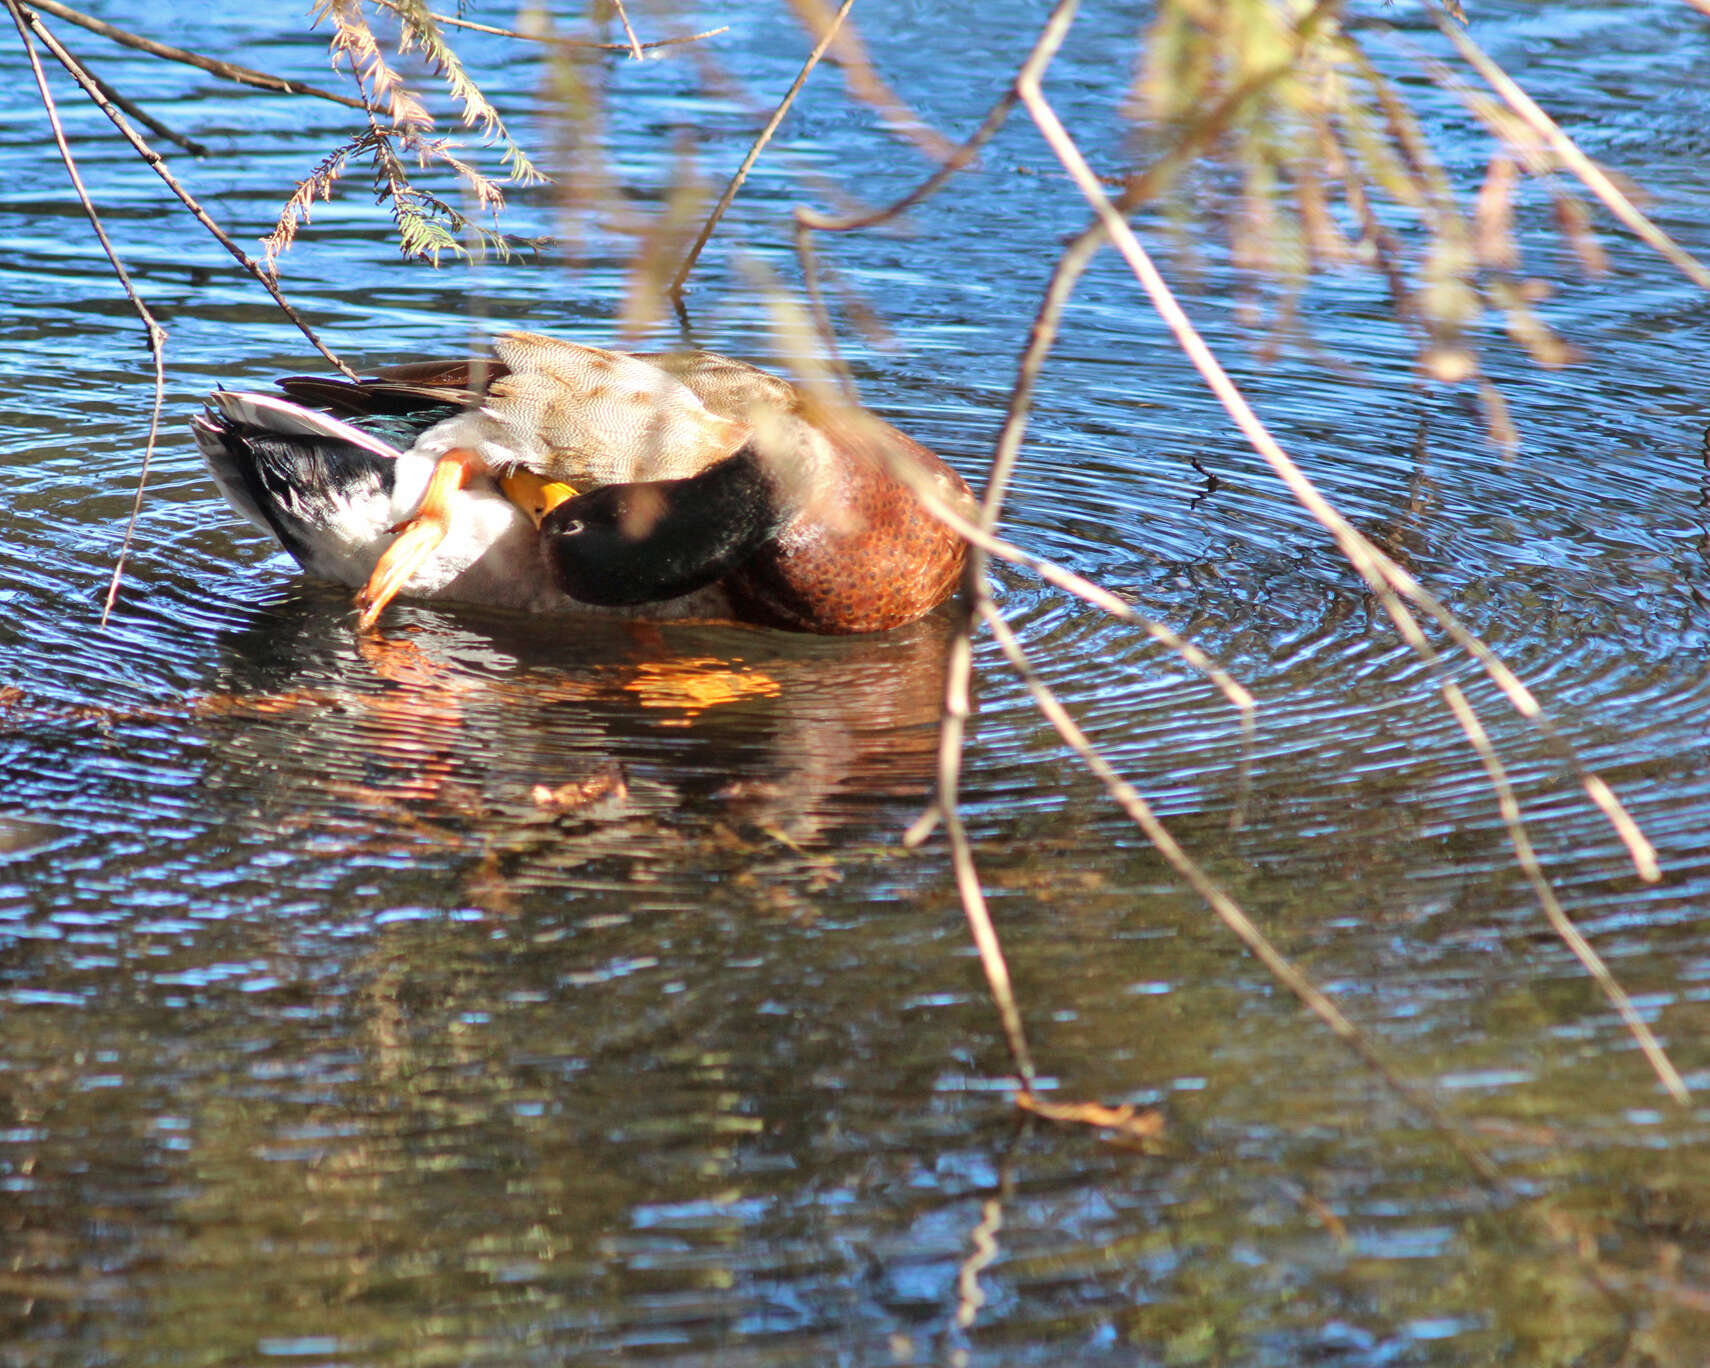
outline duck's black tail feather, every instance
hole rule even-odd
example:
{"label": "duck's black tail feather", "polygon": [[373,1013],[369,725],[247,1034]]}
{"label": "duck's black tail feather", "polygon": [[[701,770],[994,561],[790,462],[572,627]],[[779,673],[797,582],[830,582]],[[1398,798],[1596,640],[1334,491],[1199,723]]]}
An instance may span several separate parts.
{"label": "duck's black tail feather", "polygon": [[275,536],[296,559],[305,563],[313,556],[317,534],[328,531],[353,508],[379,501],[391,503],[397,463],[363,447],[323,438],[284,435],[236,425],[216,418],[195,420],[196,437],[218,488],[235,509]]}
{"label": "duck's black tail feather", "polygon": [[192,421],[196,440],[219,489],[234,509],[273,534],[298,561],[307,565],[333,532],[346,525],[359,509],[359,523],[383,516],[393,497],[399,451],[383,439],[347,423],[273,395],[220,391],[211,396],[207,411]]}

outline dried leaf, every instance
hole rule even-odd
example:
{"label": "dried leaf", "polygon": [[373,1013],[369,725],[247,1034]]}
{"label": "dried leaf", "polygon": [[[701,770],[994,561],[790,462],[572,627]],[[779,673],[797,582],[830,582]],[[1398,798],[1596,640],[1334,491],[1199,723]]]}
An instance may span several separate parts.
{"label": "dried leaf", "polygon": [[1499,153],[1491,159],[1475,205],[1474,226],[1477,257],[1483,265],[1505,270],[1518,270],[1520,257],[1513,230],[1512,195],[1519,176],[1519,167],[1511,157]]}
{"label": "dried leaf", "polygon": [[1531,308],[1527,298],[1529,291],[1505,281],[1491,282],[1490,293],[1493,301],[1503,310],[1506,329],[1513,340],[1525,348],[1539,364],[1552,369],[1566,366],[1578,359],[1578,351],[1558,336]]}
{"label": "dried leaf", "polygon": [[1421,369],[1435,380],[1450,384],[1460,383],[1477,373],[1477,360],[1470,351],[1461,347],[1433,347],[1422,353],[1420,360]]}
{"label": "dried leaf", "polygon": [[1045,1101],[1029,1091],[1015,1094],[1014,1102],[1017,1107],[1055,1123],[1082,1125],[1111,1130],[1130,1140],[1155,1140],[1162,1136],[1165,1126],[1163,1113],[1155,1108],[1141,1109],[1129,1103],[1114,1107],[1094,1102],[1054,1103]]}
{"label": "dried leaf", "polygon": [[628,795],[627,782],[621,769],[614,765],[610,769],[584,779],[570,782],[554,787],[535,785],[531,791],[532,800],[539,807],[561,812],[581,809],[603,801],[621,802]]}
{"label": "dried leaf", "polygon": [[1518,450],[1518,434],[1511,420],[1506,402],[1499,390],[1486,378],[1480,378],[1479,391],[1486,422],[1487,433],[1492,441],[1501,451],[1505,460],[1512,460]]}
{"label": "dried leaf", "polygon": [[1556,224],[1568,241],[1588,275],[1599,276],[1607,274],[1608,262],[1606,254],[1595,232],[1590,212],[1584,202],[1571,195],[1558,191],[1554,197],[1554,212]]}

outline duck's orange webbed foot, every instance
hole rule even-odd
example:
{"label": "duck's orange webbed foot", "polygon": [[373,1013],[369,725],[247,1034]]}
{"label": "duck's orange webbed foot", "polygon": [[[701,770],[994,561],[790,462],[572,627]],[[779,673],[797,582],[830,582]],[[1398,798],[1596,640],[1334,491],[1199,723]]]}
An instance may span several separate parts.
{"label": "duck's orange webbed foot", "polygon": [[393,530],[400,534],[382,555],[356,600],[360,613],[358,628],[365,631],[373,626],[390,601],[429,558],[449,533],[451,500],[471,476],[486,473],[485,463],[471,451],[460,447],[444,454],[436,464],[416,513]]}

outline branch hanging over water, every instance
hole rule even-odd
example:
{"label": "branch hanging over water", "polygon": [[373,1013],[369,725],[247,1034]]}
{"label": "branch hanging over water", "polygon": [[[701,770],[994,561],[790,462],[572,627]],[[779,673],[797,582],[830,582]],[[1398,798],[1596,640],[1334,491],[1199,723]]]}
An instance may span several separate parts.
{"label": "branch hanging over water", "polygon": [[700,254],[736,195],[750,170],[792,105],[796,96],[836,35],[855,0],[844,0],[815,45],[792,85],[788,89],[730,181],[667,288],[670,295],[679,295]]}
{"label": "branch hanging over water", "polygon": [[5,0],[16,21],[27,25],[72,76],[130,144],[201,224],[268,292],[274,301],[311,344],[337,369],[351,379],[356,379],[355,373],[327,348],[281,293],[273,276],[250,258],[207,214],[171,173],[164,160],[131,126],[122,113],[105,99],[93,79],[35,16],[20,18],[18,0]]}
{"label": "branch hanging over water", "polygon": [[122,45],[168,60],[195,67],[230,81],[282,94],[305,95],[354,108],[363,108],[362,101],[299,82],[203,55],[130,32],[83,13],[56,0],[31,0],[32,7],[89,30]]}
{"label": "branch hanging over water", "polygon": [[[1462,689],[1444,673],[1441,655],[1430,644],[1404,598],[1423,605],[1440,622],[1449,615],[1423,587],[1347,522],[1325,499],[1269,433],[1195,329],[1134,234],[1104,192],[1075,143],[1044,96],[1036,72],[1024,69],[1017,86],[1040,131],[1095,211],[1177,341],[1240,430],[1295,497],[1325,529],[1379,599],[1402,637],[1438,674],[1444,699],[1490,776],[1517,860],[1550,920],[1614,1005],[1671,1095],[1684,1106],[1690,1100],[1683,1081],[1628,998],[1582,936],[1572,930],[1538,864],[1504,768]],[[1602,812],[1612,807],[1621,815],[1612,824],[1625,843],[1641,878],[1660,878],[1654,851],[1599,777],[1588,775],[1587,793]],[[1533,718],[1542,711],[1508,671],[1493,676],[1518,713]],[[1495,656],[1474,652],[1481,665]]]}
{"label": "branch hanging over water", "polygon": [[1428,5],[1429,12],[1466,61],[1549,148],[1573,174],[1585,184],[1625,226],[1696,285],[1710,292],[1710,270],[1683,250],[1635,206],[1608,175],[1587,156],[1510,76],[1476,45],[1462,29]]}
{"label": "branch hanging over water", "polygon": [[120,284],[143,325],[153,370],[153,394],[148,432],[132,507],[104,602],[100,622],[105,629],[116,599],[126,561],[131,547],[159,433],[165,388],[164,357],[165,332],[139,295],[88,194],[65,135],[41,62],[31,39],[31,28],[42,34],[35,16],[26,17],[17,0],[2,0],[15,24],[61,158],[77,197]]}

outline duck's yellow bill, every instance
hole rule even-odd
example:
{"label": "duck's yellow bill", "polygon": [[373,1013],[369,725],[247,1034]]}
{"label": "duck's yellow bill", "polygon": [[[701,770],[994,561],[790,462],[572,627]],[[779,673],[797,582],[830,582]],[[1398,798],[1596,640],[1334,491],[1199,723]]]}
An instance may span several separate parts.
{"label": "duck's yellow bill", "polygon": [[562,482],[548,481],[527,470],[519,470],[499,478],[500,487],[505,496],[526,513],[538,528],[545,516],[561,503],[575,495],[577,491]]}

